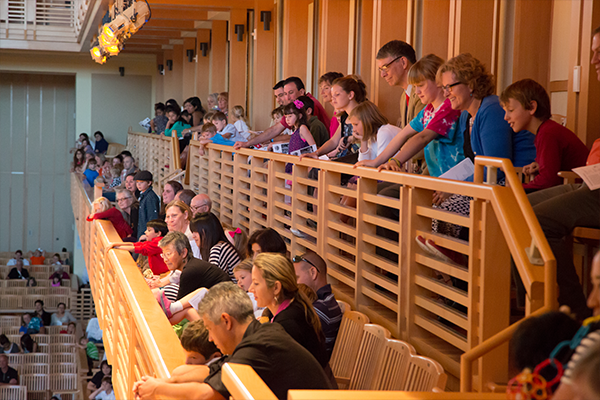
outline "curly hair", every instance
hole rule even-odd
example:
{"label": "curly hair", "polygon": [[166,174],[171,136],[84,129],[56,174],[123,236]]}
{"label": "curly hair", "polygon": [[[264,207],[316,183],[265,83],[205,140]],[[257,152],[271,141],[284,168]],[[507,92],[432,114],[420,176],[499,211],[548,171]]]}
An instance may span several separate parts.
{"label": "curly hair", "polygon": [[438,71],[437,76],[438,81],[441,81],[442,74],[446,72],[452,72],[458,81],[468,86],[471,90],[474,97],[480,100],[495,93],[495,80],[493,75],[488,72],[484,64],[474,57],[469,53],[462,53],[443,64]]}

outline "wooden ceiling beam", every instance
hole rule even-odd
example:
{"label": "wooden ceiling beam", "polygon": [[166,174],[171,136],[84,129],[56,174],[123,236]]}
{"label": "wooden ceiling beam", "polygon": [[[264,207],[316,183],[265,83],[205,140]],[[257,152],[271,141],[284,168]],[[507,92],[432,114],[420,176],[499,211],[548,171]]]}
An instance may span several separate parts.
{"label": "wooden ceiling beam", "polygon": [[151,22],[153,19],[172,20],[195,21],[199,21],[208,20],[208,11],[202,11],[194,9],[176,8],[157,8],[152,10]]}
{"label": "wooden ceiling beam", "polygon": [[190,30],[194,30],[194,21],[188,20],[177,20],[157,19],[153,18],[143,26],[150,28],[165,28],[169,29]]}
{"label": "wooden ceiling beam", "polygon": [[209,8],[213,11],[226,11],[235,8],[240,8],[245,9],[250,8],[254,8],[254,0],[148,0],[151,8],[155,6],[157,7],[166,6],[170,7],[175,6],[192,6],[196,7]]}

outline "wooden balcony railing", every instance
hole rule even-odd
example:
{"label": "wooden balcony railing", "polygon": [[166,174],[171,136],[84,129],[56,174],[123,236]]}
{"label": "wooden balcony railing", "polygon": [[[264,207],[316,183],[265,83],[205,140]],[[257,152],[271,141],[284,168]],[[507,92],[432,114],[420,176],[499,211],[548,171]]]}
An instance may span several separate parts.
{"label": "wooden balcony railing", "polygon": [[177,337],[148,287],[131,255],[125,250],[111,250],[105,253],[104,249],[109,243],[122,242],[110,221],[98,220],[87,222],[86,217],[91,211],[91,196],[87,193],[78,176],[71,174],[71,196],[74,214],[85,259],[100,326],[103,331],[103,342],[108,360],[113,368],[113,381],[116,397],[120,399],[133,398],[132,388],[134,382],[144,375],[166,378],[170,377],[170,372],[185,361],[183,350]]}

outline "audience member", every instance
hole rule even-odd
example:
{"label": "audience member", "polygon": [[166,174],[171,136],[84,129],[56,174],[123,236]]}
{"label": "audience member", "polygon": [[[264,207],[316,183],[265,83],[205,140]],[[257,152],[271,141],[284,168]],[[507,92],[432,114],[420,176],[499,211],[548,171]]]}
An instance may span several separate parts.
{"label": "audience member", "polygon": [[219,110],[218,105],[218,93],[212,93],[208,95],[207,100],[207,107],[209,111],[214,110]]}
{"label": "audience member", "polygon": [[97,172],[98,166],[96,161],[93,157],[92,159],[89,159],[87,163],[87,167],[83,173],[84,175],[84,182],[88,182],[89,186],[94,187],[94,183],[95,179],[99,176],[98,170]]}
{"label": "audience member", "polygon": [[[317,117],[313,115],[314,105],[314,101],[307,96],[300,96],[297,100],[303,103],[303,110],[305,111],[307,118],[307,125],[314,140],[317,147],[320,147],[329,140],[330,136],[328,129],[325,126]],[[339,122],[336,124],[339,125]]]}
{"label": "audience member", "polygon": [[408,83],[408,72],[412,65],[416,63],[416,55],[412,46],[403,41],[397,40],[392,40],[380,48],[376,56],[376,63],[381,76],[387,81],[390,86],[400,86],[404,91],[400,99],[400,117],[397,124],[400,128],[404,128],[411,121],[415,118],[420,111],[424,108],[424,104],[420,101],[413,86]]}
{"label": "audience member", "polygon": [[230,242],[226,236],[219,219],[213,213],[205,213],[197,216],[193,219],[190,224],[192,235],[199,249],[203,259],[215,265],[228,274],[229,278],[235,282],[235,278],[233,272],[233,268],[241,261],[240,257],[235,248]]}
{"label": "audience member", "polygon": [[151,120],[150,125],[150,133],[154,133],[159,134],[164,133],[168,119],[165,114],[165,105],[160,102],[154,105],[155,117]]}
{"label": "audience member", "polygon": [[273,88],[274,96],[278,106],[282,106],[286,104],[287,104],[285,100],[286,96],[284,89],[285,81],[286,80],[281,80],[275,84]]}
{"label": "audience member", "polygon": [[135,179],[137,188],[140,192],[138,218],[138,225],[137,229],[138,239],[146,230],[146,225],[148,221],[158,218],[160,206],[160,200],[152,188],[153,176],[149,171],[140,171],[135,175]]}
{"label": "audience member", "polygon": [[117,155],[112,158],[111,165],[123,164],[123,156],[119,154],[120,155]]}
{"label": "audience member", "polygon": [[87,154],[95,155],[95,153],[92,147],[88,138],[82,140],[81,149]]}
{"label": "audience member", "polygon": [[57,306],[57,312],[52,314],[51,319],[50,325],[54,326],[69,325],[71,322],[76,323],[77,321],[73,315],[71,314],[69,310],[66,310],[66,304],[61,302]]}
{"label": "audience member", "polygon": [[190,207],[191,201],[196,195],[196,194],[193,190],[189,189],[184,189],[180,191],[175,195],[175,200],[178,200],[184,203]]}
{"label": "audience member", "polygon": [[[137,240],[138,219],[139,215],[139,204],[135,198],[130,190],[126,189],[120,189],[116,191],[116,199],[117,207],[121,212],[125,221],[126,221],[132,230],[131,237],[133,240]],[[128,175],[128,180],[130,177]]]}
{"label": "audience member", "polygon": [[250,298],[252,302],[254,313],[256,319],[260,319],[263,314],[265,307],[258,307],[257,303],[252,292],[249,291],[252,284],[252,268],[253,266],[252,259],[248,258],[238,264],[234,269],[234,275],[236,279],[238,287],[242,289],[247,293]]}
{"label": "audience member", "polygon": [[292,103],[300,97],[305,95],[311,99],[314,103],[313,115],[314,115],[324,124],[327,129],[329,129],[329,118],[325,110],[319,101],[306,91],[303,81],[298,77],[293,76],[287,78],[284,83],[284,96],[285,100],[283,106]]}
{"label": "audience member", "polygon": [[165,103],[165,106],[169,107],[170,106],[178,109],[181,110],[181,108],[176,100],[171,98],[172,99],[168,99]]}
{"label": "audience member", "polygon": [[45,253],[46,252],[39,248],[35,250],[30,258],[31,265],[43,265],[45,261]]}
{"label": "audience member", "polygon": [[221,223],[222,226],[228,240],[235,248],[241,260],[247,259],[247,253],[248,237],[244,231],[239,228],[235,228],[230,225],[225,223]]}
{"label": "audience member", "polygon": [[67,334],[74,335],[76,332],[76,322],[69,322],[66,329],[61,329],[59,333],[62,334]]}
{"label": "audience member", "polygon": [[279,233],[272,228],[265,228],[267,229],[258,230],[253,233],[248,240],[248,256],[254,258],[259,254],[263,252],[268,253],[278,253],[287,256],[287,247],[285,242]]}
{"label": "audience member", "polygon": [[89,320],[86,329],[86,336],[88,340],[94,343],[102,343],[102,338],[103,334],[100,328],[98,318],[94,317]]}
{"label": "audience member", "polygon": [[243,135],[239,133],[233,124],[228,123],[228,119],[225,113],[221,112],[216,112],[213,116],[211,121],[217,129],[217,135],[219,135],[224,139],[228,141],[234,142],[241,141],[245,141],[246,139]]}
{"label": "audience member", "polygon": [[219,93],[217,102],[220,113],[221,112],[227,116],[228,116],[228,92],[223,92]]}
{"label": "audience member", "polygon": [[16,261],[15,266],[16,267],[12,268],[7,276],[7,279],[25,279],[29,278],[29,274],[27,270],[28,269],[23,268],[23,265],[24,261],[20,259]]}
{"label": "audience member", "polygon": [[[316,145],[315,140],[308,128],[306,112],[304,110],[304,104],[299,100],[295,100],[295,101],[285,106],[283,110],[287,125],[291,127],[294,132],[289,139],[289,143],[288,150],[290,153],[307,147]],[[287,162],[285,169],[286,173],[292,173],[292,164]]]}
{"label": "audience member", "polygon": [[[318,81],[321,98],[322,103],[331,103],[332,99],[331,92],[331,86],[335,80],[344,76],[342,73],[336,72],[328,72],[321,76]],[[329,137],[332,137],[335,133],[339,124],[339,122],[336,116],[335,109],[334,114],[330,120],[329,131]]]}
{"label": "audience member", "polygon": [[83,173],[85,169],[83,169],[83,167],[85,163],[85,155],[84,151],[80,149],[76,149],[73,158],[70,171],[73,172]]}
{"label": "audience member", "polygon": [[106,247],[105,252],[112,248],[128,250],[148,257],[148,263],[151,270],[154,275],[159,275],[169,271],[162,257],[162,250],[158,245],[159,241],[168,233],[168,228],[166,223],[159,219],[148,221],[147,228],[144,234],[146,241],[144,241],[133,243],[113,243]]}
{"label": "audience member", "polygon": [[250,136],[250,129],[248,125],[248,122],[246,118],[246,114],[244,109],[241,105],[237,105],[232,108],[232,114],[231,119],[234,123],[234,126],[240,135],[244,137],[247,140]]}
{"label": "audience member", "polygon": [[38,346],[37,342],[35,342],[29,333],[26,333],[21,336],[20,342],[20,346],[24,354],[33,353],[37,353],[38,351]]}
{"label": "audience member", "polygon": [[192,127],[181,118],[181,112],[179,108],[167,106],[166,113],[168,120],[165,130],[163,134],[168,137],[175,136],[179,138],[183,138],[183,130]]}
{"label": "audience member", "polygon": [[189,205],[194,217],[200,214],[207,213],[211,212],[212,205],[212,201],[208,195],[202,193],[195,196],[191,200]]}
{"label": "audience member", "polygon": [[[187,324],[180,337],[181,344],[186,354],[186,365],[204,365],[209,366],[214,362],[221,358],[222,354],[212,341],[209,340],[209,334],[204,325],[203,321],[201,319]],[[173,373],[177,375],[177,368]]]}
{"label": "audience member", "polygon": [[331,285],[327,283],[327,264],[319,255],[312,251],[308,250],[304,254],[293,258],[294,267],[298,284],[305,284],[316,293],[317,299],[311,303],[321,322],[322,330],[325,337],[325,346],[329,360],[333,350],[343,315],[342,311],[332,292]]}
{"label": "audience member", "polygon": [[55,265],[55,271],[50,275],[49,279],[51,280],[56,276],[60,277],[61,280],[70,279],[70,278],[69,274],[65,271],[64,270],[62,264],[57,264],[59,265]]}
{"label": "audience member", "polygon": [[211,289],[202,302],[199,311],[212,340],[223,354],[229,355],[211,364],[210,368],[203,366],[195,366],[195,372],[179,378],[176,383],[170,383],[166,380],[145,376],[133,386],[137,399],[147,399],[153,396],[162,396],[178,398],[209,398],[218,397],[229,398],[230,394],[221,380],[221,368],[225,362],[250,365],[279,399],[287,399],[287,390],[292,389],[329,389],[328,381],[316,360],[301,346],[297,343],[277,324],[261,324],[253,318],[252,305],[246,294],[232,282],[217,285]]}
{"label": "audience member", "polygon": [[193,96],[184,101],[184,109],[190,114],[191,118],[192,116],[190,125],[193,127],[201,125],[203,123],[202,120],[205,111],[202,106],[201,100],[197,97]]}
{"label": "audience member", "polygon": [[4,354],[0,354],[0,385],[18,385],[19,378],[17,371],[13,368],[9,366],[9,358]]}
{"label": "audience member", "polygon": [[184,189],[180,182],[172,180],[167,182],[166,182],[163,188],[162,197],[162,203],[166,205],[167,204],[174,200],[177,193]]}
{"label": "audience member", "polygon": [[[41,318],[37,316],[37,313],[29,314],[31,313],[24,313],[21,318],[21,326],[18,332],[25,334],[33,334],[44,333],[45,329]],[[36,309],[37,307],[37,301],[36,303]]]}
{"label": "audience member", "polygon": [[36,316],[42,320],[43,326],[48,326],[51,324],[52,314],[49,313],[44,310],[44,304],[43,300],[39,299],[35,301],[34,306],[35,304],[35,309],[33,315]]}
{"label": "audience member", "polygon": [[571,398],[575,400],[594,399],[600,399],[600,378],[599,374],[600,368],[600,343],[596,343],[594,346],[590,347],[588,351],[582,356],[573,369],[571,379],[573,383],[574,397]]}
{"label": "audience member", "polygon": [[120,177],[122,182],[126,182],[127,175],[128,176],[137,172],[138,172],[138,168],[136,167],[134,158],[130,155],[126,155],[122,156],[122,161],[123,169],[122,169]]}
{"label": "audience member", "polygon": [[583,142],[572,131],[552,120],[549,96],[543,86],[531,79],[525,79],[516,82],[507,87],[500,96],[500,100],[505,112],[505,119],[514,131],[527,130],[535,135],[536,161],[523,167],[523,174],[534,178],[523,186],[526,192],[530,192],[562,184],[562,178],[558,176],[558,172],[571,170],[578,167],[585,166],[589,151]]}
{"label": "audience member", "polygon": [[29,276],[31,277],[27,278],[26,287],[36,287],[38,286],[37,281],[35,278],[36,277]]}
{"label": "audience member", "polygon": [[52,279],[51,280],[51,287],[61,287],[62,285],[62,278],[58,275],[54,275]]}
{"label": "audience member", "polygon": [[116,400],[115,394],[113,389],[112,380],[110,376],[105,376],[102,380],[101,386],[97,390],[90,394],[89,399],[92,400]]}
{"label": "audience member", "polygon": [[23,265],[25,266],[29,266],[30,265],[28,260],[23,258],[23,254],[21,250],[17,250],[16,252],[15,250],[15,257],[11,259],[7,262],[7,266],[14,266],[16,265],[18,260],[21,260]]}
{"label": "audience member", "polygon": [[127,223],[119,210],[112,206],[108,199],[104,197],[100,197],[92,202],[94,212],[86,217],[87,221],[92,221],[98,219],[104,219],[108,220],[112,223],[120,238],[124,239],[132,234],[132,230],[128,223]]}
{"label": "audience member", "polygon": [[192,218],[192,212],[188,205],[179,200],[175,200],[166,206],[166,214],[165,221],[167,224],[169,232],[180,232],[185,234],[189,241],[193,257],[201,259],[202,257],[189,226]]}
{"label": "audience member", "polygon": [[60,254],[59,253],[55,253],[53,256],[53,257],[50,264],[53,265],[57,266],[58,265],[63,265]]}
{"label": "audience member", "polygon": [[281,324],[287,333],[311,353],[324,369],[328,368],[328,357],[325,347],[324,338],[320,321],[312,305],[298,289],[294,268],[288,258],[280,254],[268,253],[262,253],[255,258],[252,273],[252,285],[250,289],[254,296],[258,306],[268,308],[273,317],[271,321]]}
{"label": "audience member", "polygon": [[111,376],[112,372],[112,367],[109,365],[107,360],[103,360],[100,365],[100,369],[93,377],[88,383],[87,386],[88,391],[93,392],[100,388],[102,384],[102,381],[105,376]]}
{"label": "audience member", "polygon": [[11,354],[20,353],[21,350],[17,344],[13,342],[11,342],[5,334],[0,334],[0,354]]}
{"label": "audience member", "polygon": [[105,154],[108,148],[109,143],[105,140],[103,133],[101,131],[97,131],[94,133],[95,141],[95,153],[98,154]]}
{"label": "audience member", "polygon": [[99,353],[96,344],[91,341],[86,337],[82,336],[79,341],[78,347],[85,350],[87,359],[88,369],[88,376],[92,376],[93,362],[99,360]]}

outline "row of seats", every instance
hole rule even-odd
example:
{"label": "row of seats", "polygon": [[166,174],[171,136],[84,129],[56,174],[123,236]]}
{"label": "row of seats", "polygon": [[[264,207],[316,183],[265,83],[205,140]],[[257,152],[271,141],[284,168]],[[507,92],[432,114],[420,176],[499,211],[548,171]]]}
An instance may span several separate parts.
{"label": "row of seats", "polygon": [[[74,334],[32,334],[31,336],[34,341],[39,344],[43,344],[47,345],[52,344],[69,344],[76,345],[76,338]],[[18,344],[22,335],[20,334],[8,334],[4,333],[10,341]]]}
{"label": "row of seats", "polygon": [[70,296],[60,295],[30,295],[26,296],[18,295],[2,295],[0,298],[0,310],[15,310],[19,309],[28,310],[32,310],[36,307],[34,304],[36,300],[43,300],[45,309],[48,310],[56,309],[59,303],[64,303],[69,310],[69,302]]}
{"label": "row of seats", "polygon": [[[5,279],[0,281],[0,287],[26,287],[28,281],[24,279]],[[50,275],[44,275],[44,277],[39,279],[34,276],[37,282],[37,286],[42,287],[51,287],[52,281],[48,279]],[[61,287],[65,287],[70,288],[71,286],[71,279],[66,279],[61,281]]]}
{"label": "row of seats", "polygon": [[[0,390],[0,398],[12,399],[45,400],[49,398],[51,394],[60,394],[62,399],[66,399],[65,395],[75,395],[77,392],[78,374],[74,373],[54,373],[50,374],[23,374],[19,376],[20,385],[8,386],[8,388],[21,388],[25,386],[26,390],[20,389],[13,389],[12,393],[7,393],[7,397],[2,397],[3,391]],[[25,392],[24,397],[18,397],[23,395]]]}
{"label": "row of seats", "polygon": [[331,367],[340,389],[357,390],[388,390],[421,391],[444,390],[447,378],[442,366],[435,360],[417,355],[413,346],[403,341],[392,339],[389,330],[377,324],[370,324],[369,318],[363,313],[350,310],[349,304],[338,300],[343,311],[343,317],[330,362]]}
{"label": "row of seats", "polygon": [[[7,354],[9,361],[9,365],[14,368],[14,365],[37,364],[49,364],[72,363],[77,363],[77,355],[76,351],[70,351],[72,352],[54,353],[29,353],[25,354],[21,353],[12,354]],[[73,346],[76,350],[77,348]]]}
{"label": "row of seats", "polygon": [[[47,273],[48,276],[54,272],[57,266],[51,265],[30,265],[23,267],[30,273]],[[6,264],[0,264],[0,275],[5,276],[15,266],[4,265]],[[67,271],[71,268],[69,266],[63,265],[63,270]]]}
{"label": "row of seats", "polygon": [[[0,323],[5,323],[8,325],[0,325],[0,334],[2,333],[6,335],[19,335],[20,323],[20,317],[13,317],[17,319],[16,320],[16,324],[14,324],[15,321],[4,321],[0,320]],[[54,337],[58,335],[65,335],[59,332],[67,328],[64,326],[46,326],[46,334],[41,336],[47,336]],[[49,343],[55,343],[54,339],[50,339]],[[33,338],[37,335],[32,335]]]}
{"label": "row of seats", "polygon": [[67,296],[71,294],[71,288],[67,287],[28,287],[13,286],[9,287],[0,287],[0,295],[17,295],[21,296],[34,295],[58,295]]}

